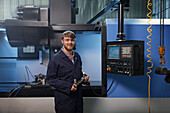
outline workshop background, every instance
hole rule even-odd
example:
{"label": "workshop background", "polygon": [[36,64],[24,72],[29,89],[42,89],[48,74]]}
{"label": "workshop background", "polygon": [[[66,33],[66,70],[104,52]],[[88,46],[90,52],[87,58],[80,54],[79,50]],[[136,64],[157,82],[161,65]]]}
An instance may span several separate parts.
{"label": "workshop background", "polygon": [[[84,96],[84,113],[148,113],[148,77],[146,74],[148,65],[149,67],[151,65],[147,63],[148,58],[147,45],[148,40],[147,37],[149,34],[147,31],[147,27],[149,27],[147,13],[149,12],[147,8],[147,0],[129,0],[129,6],[125,7],[124,14],[125,21],[124,32],[126,36],[126,40],[141,40],[145,41],[144,50],[144,75],[135,76],[119,75],[120,74],[107,73],[107,90],[114,79],[113,85],[105,98],[96,96],[88,97]],[[36,53],[40,55],[27,59],[19,56],[20,49],[25,49],[20,47],[11,47],[8,41],[5,28],[0,26],[0,96],[0,113],[35,113],[33,112],[42,113],[54,113],[54,97],[47,97],[39,96],[24,97],[19,91],[18,93],[19,97],[10,97],[6,96],[6,92],[10,92],[14,89],[21,85],[17,83],[31,82],[35,80],[31,75],[46,75],[48,60],[49,62],[49,50],[44,47]],[[160,58],[158,50],[160,39],[160,19],[160,0],[152,0],[152,16],[153,20],[150,22],[153,24],[152,29],[151,43],[152,47],[151,50],[152,52],[151,57],[154,65],[153,66],[151,75],[151,113],[169,113],[170,111],[169,105],[170,101],[170,84],[164,80],[166,75],[159,75],[155,74],[155,70],[159,65],[159,58]],[[102,43],[101,30],[96,31],[76,32],[76,42],[77,52],[81,55],[83,63],[83,71],[90,76],[90,81],[95,84],[101,86],[102,82]],[[109,3],[115,0],[72,0],[79,9],[78,14],[76,14],[76,24],[85,24],[107,5]],[[17,16],[17,7],[22,6],[35,6],[43,8],[49,7],[49,0],[0,0],[0,24],[5,20]],[[118,15],[118,11],[113,11],[103,17],[100,21],[103,26],[106,25],[107,42],[116,41],[118,30],[117,21]],[[165,57],[166,61],[165,66],[169,69],[170,65],[169,54],[170,49],[169,44],[170,39],[168,39],[170,27],[170,13],[169,9],[170,5],[170,0],[166,0],[165,20],[164,34],[165,48]],[[24,51],[30,51],[35,50],[35,46],[28,46]],[[43,55],[46,59],[42,60]]]}

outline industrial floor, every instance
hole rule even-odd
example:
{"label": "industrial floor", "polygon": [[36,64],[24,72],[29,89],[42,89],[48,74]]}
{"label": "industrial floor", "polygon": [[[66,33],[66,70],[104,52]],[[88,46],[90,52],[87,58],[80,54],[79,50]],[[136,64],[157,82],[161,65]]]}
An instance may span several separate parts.
{"label": "industrial floor", "polygon": [[[147,98],[116,98],[98,97],[84,97],[84,113],[148,113],[148,106],[147,102],[148,102]],[[22,98],[18,97],[16,98],[0,98],[0,113],[55,113],[54,108],[54,98],[52,97],[32,98]],[[170,98],[151,98],[151,113],[170,113],[170,109],[169,105],[170,101]]]}

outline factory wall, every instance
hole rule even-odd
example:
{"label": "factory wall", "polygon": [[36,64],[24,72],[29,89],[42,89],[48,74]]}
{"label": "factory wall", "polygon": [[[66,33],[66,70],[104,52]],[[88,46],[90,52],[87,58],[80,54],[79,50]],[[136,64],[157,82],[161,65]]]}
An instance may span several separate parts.
{"label": "factory wall", "polygon": [[49,5],[49,0],[0,0],[0,13],[1,17],[0,15],[0,20],[3,20],[15,17],[16,15],[17,17],[17,7],[22,6],[31,6],[44,7],[48,7]]}

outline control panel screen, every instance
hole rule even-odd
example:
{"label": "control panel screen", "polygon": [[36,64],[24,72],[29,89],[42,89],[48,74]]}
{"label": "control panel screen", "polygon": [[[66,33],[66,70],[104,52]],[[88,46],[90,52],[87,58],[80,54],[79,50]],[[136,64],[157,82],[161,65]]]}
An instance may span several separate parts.
{"label": "control panel screen", "polygon": [[121,57],[126,58],[131,58],[132,56],[132,52],[131,54],[132,50],[132,47],[121,47]]}
{"label": "control panel screen", "polygon": [[107,42],[107,69],[106,67],[107,72],[111,73],[127,75],[131,76],[138,75],[144,75],[144,41],[133,40],[129,40],[127,41],[117,41]]}
{"label": "control panel screen", "polygon": [[109,49],[108,52],[109,52],[108,57],[110,59],[119,59],[119,46],[115,45],[109,45],[108,48]]}

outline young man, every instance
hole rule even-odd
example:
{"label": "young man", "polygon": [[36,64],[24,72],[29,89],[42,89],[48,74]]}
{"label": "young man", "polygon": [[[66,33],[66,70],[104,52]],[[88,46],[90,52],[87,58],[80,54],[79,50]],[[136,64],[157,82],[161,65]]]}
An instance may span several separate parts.
{"label": "young man", "polygon": [[[48,83],[56,88],[55,93],[55,109],[56,113],[83,113],[83,100],[82,95],[81,84],[77,86],[75,83],[76,82],[81,79],[82,75],[83,77],[82,68],[82,62],[80,57],[78,53],[74,52],[73,50],[75,47],[75,41],[76,37],[73,31],[65,31],[62,36],[62,40],[61,41],[63,45],[63,46],[60,51],[57,52],[54,56],[49,63],[47,71],[47,78]],[[86,76],[84,82],[88,82],[89,78],[89,76]]]}

